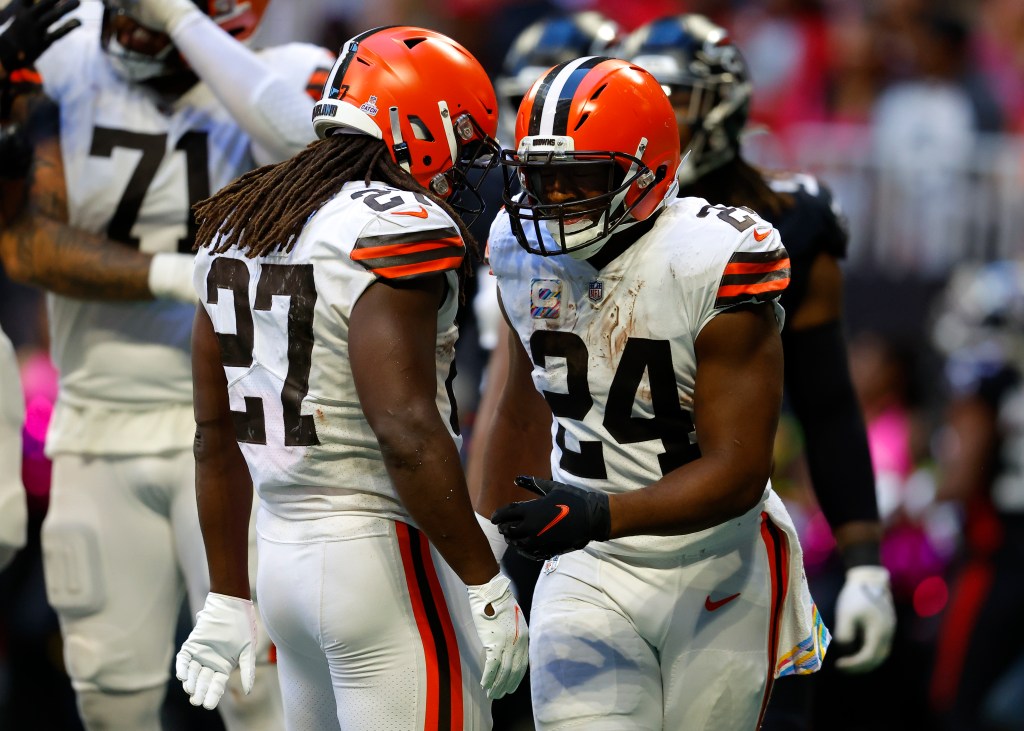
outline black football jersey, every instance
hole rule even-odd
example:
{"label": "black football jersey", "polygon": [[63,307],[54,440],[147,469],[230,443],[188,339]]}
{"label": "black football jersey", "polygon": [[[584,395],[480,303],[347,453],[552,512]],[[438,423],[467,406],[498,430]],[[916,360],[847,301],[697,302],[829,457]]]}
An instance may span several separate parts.
{"label": "black football jersey", "polygon": [[828,188],[810,174],[787,174],[768,177],[767,182],[774,191],[791,194],[795,203],[776,217],[765,211],[760,214],[777,228],[791,260],[791,279],[789,287],[782,293],[781,304],[790,315],[796,312],[806,295],[812,263],[819,253],[826,253],[840,259],[846,256],[849,237],[846,220]]}

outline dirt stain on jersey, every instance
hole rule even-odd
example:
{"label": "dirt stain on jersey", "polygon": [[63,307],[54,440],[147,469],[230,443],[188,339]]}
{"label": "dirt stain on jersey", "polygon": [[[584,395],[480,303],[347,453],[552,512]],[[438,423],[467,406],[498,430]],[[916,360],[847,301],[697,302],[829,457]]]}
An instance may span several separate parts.
{"label": "dirt stain on jersey", "polygon": [[[638,281],[631,286],[618,303],[608,309],[601,319],[601,329],[598,342],[603,345],[612,361],[618,363],[629,339],[634,333],[637,327],[636,316],[637,301],[644,286],[645,281]],[[650,398],[649,388],[646,396],[640,394],[641,398]]]}

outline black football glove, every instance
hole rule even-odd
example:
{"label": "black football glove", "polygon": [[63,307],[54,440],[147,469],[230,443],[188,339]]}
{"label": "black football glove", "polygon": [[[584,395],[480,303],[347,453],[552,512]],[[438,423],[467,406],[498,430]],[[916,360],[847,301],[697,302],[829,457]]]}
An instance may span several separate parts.
{"label": "black football glove", "polygon": [[540,560],[582,548],[592,540],[603,541],[609,539],[610,529],[609,499],[605,493],[584,489],[554,481],[519,475],[515,480],[516,485],[541,495],[540,499],[512,503],[496,510],[491,519],[510,544],[521,554],[531,559]]}
{"label": "black football glove", "polygon": [[72,19],[51,32],[48,30],[51,25],[79,6],[79,0],[41,0],[33,4],[33,0],[14,0],[12,8],[14,18],[10,25],[0,36],[0,64],[7,73],[33,65],[40,55],[54,42],[82,24],[79,19]]}

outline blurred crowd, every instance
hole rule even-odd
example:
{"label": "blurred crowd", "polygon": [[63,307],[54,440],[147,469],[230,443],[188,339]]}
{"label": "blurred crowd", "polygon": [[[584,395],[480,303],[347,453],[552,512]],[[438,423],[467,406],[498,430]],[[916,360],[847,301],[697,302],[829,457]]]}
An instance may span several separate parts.
{"label": "blurred crowd", "polygon": [[[880,670],[830,693],[827,682],[820,703],[842,720],[821,728],[932,728],[968,651],[942,630],[949,617],[990,623],[994,643],[1015,630],[1012,617],[984,616],[971,598],[996,582],[1021,586],[1022,565],[1003,550],[1024,542],[1016,532],[1024,523],[1024,467],[1018,454],[1024,431],[1024,394],[1017,385],[1024,370],[1024,276],[1016,262],[1024,254],[1024,1],[1008,0],[650,0],[643,2],[494,0],[272,0],[256,42],[307,40],[333,49],[364,27],[408,23],[434,28],[462,41],[497,79],[508,48],[526,25],[554,11],[596,9],[618,22],[624,32],[667,13],[702,12],[731,30],[751,69],[754,89],[752,123],[744,140],[753,162],[813,172],[830,185],[850,221],[851,247],[843,268],[851,369],[866,421],[886,534],[881,555],[890,573],[900,623],[892,656]],[[24,481],[29,494],[31,544],[0,577],[0,729],[80,729],[69,684],[63,672],[57,621],[46,605],[37,537],[46,510],[50,468],[41,450],[55,394],[55,375],[48,361],[44,301],[37,291],[11,283],[0,274],[0,324],[17,348],[26,403]],[[829,529],[809,492],[798,424],[785,416],[779,430],[774,483],[800,525],[812,590],[836,582],[836,561]],[[478,342],[472,307],[463,312],[456,391],[461,413],[472,424],[486,352]],[[1024,655],[985,703],[992,718],[1005,729],[1024,728]],[[215,714],[198,714],[176,693],[168,695],[167,728],[218,728]],[[483,240],[488,220],[479,220],[477,230]]]}

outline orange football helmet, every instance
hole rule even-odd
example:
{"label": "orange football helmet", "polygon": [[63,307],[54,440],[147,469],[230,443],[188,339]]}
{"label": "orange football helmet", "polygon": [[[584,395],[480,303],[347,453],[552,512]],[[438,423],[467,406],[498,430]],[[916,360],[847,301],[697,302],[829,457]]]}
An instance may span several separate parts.
{"label": "orange football helmet", "polygon": [[[430,191],[448,199],[464,215],[480,214],[485,207],[478,190],[484,174],[496,166],[500,150],[494,139],[497,130],[498,108],[494,89],[483,67],[464,47],[441,33],[417,27],[397,26],[371,29],[345,42],[313,113],[313,126],[320,139],[336,133],[366,134],[386,142],[394,160]],[[474,183],[466,175],[472,167],[484,171]]]}
{"label": "orange football helmet", "polygon": [[[523,191],[521,195],[512,189],[511,175],[506,177],[504,201],[515,235],[522,246],[533,253],[544,255],[571,253],[581,259],[595,254],[617,228],[647,219],[676,193],[675,174],[680,162],[680,146],[675,113],[658,81],[644,69],[621,59],[593,56],[562,63],[548,70],[533,85],[520,106],[516,122],[517,149],[502,151],[502,164],[515,170]],[[541,222],[554,240],[554,247],[542,237]],[[528,235],[523,223],[531,224],[533,236]]]}

